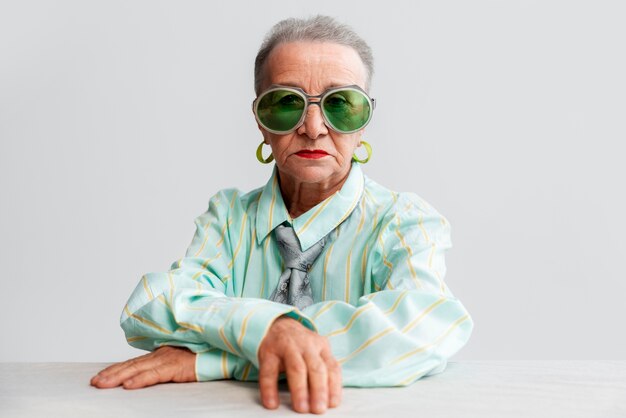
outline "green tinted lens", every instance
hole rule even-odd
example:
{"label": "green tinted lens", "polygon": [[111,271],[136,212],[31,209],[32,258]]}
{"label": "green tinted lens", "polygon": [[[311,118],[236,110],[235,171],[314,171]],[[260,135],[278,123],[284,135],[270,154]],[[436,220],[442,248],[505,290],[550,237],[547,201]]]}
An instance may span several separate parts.
{"label": "green tinted lens", "polygon": [[347,89],[343,90],[338,90],[325,97],[322,106],[323,112],[328,120],[337,131],[348,132],[357,130],[366,125],[370,117],[371,111],[371,106],[369,98],[363,93],[357,90]]}
{"label": "green tinted lens", "polygon": [[297,124],[301,117],[305,106],[305,99],[293,91],[280,89],[268,92],[261,97],[257,107],[257,115],[261,123],[267,128],[277,131],[287,131],[293,128]]}

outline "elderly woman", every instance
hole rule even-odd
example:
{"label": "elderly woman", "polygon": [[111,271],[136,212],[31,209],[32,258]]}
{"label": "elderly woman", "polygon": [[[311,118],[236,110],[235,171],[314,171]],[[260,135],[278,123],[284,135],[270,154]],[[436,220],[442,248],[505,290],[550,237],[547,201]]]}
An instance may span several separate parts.
{"label": "elderly woman", "polygon": [[[256,56],[254,115],[263,138],[256,155],[263,164],[275,160],[273,172],[265,185],[245,194],[236,189],[224,189],[211,198],[206,211],[195,219],[196,232],[186,254],[166,272],[144,274],[124,307],[120,321],[129,344],[151,353],[103,369],[90,383],[99,388],[139,388],[163,382],[189,382],[231,378],[259,382],[262,405],[271,409],[278,407],[278,379],[286,377],[295,411],[320,413],[340,403],[342,386],[403,386],[446,369],[447,359],[466,343],[474,326],[469,314],[443,281],[446,270],[443,253],[451,246],[449,222],[434,208],[414,193],[397,193],[379,185],[364,174],[361,167],[370,157],[371,147],[361,138],[376,106],[368,94],[373,68],[370,47],[350,29],[328,17],[318,16],[307,20],[288,19],[275,24]],[[363,144],[368,158],[360,159],[354,153]],[[270,146],[271,156],[263,158],[263,144]]]}

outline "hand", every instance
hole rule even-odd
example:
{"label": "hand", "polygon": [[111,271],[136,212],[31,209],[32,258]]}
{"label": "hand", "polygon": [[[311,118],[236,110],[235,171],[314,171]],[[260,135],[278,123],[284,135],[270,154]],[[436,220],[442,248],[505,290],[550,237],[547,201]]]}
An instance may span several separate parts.
{"label": "hand", "polygon": [[130,360],[112,365],[104,369],[91,379],[90,384],[98,388],[109,388],[116,387],[122,384],[125,389],[135,389],[167,382],[196,382],[195,369],[196,354],[185,347],[163,346],[150,353]]}
{"label": "hand", "polygon": [[292,318],[286,316],[282,316],[274,321],[259,348],[259,382],[262,404],[269,409],[276,409],[279,403],[278,392],[278,380],[280,372],[285,370],[294,410],[298,412],[324,413],[328,407],[334,408],[340,404],[342,386],[341,367],[333,356],[327,339],[310,330]]}

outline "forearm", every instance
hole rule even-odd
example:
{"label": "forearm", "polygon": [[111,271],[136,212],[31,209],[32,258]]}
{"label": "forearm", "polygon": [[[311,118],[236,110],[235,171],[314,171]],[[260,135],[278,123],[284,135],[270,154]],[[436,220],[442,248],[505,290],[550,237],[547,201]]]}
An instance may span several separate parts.
{"label": "forearm", "polygon": [[271,323],[281,315],[289,315],[299,320],[307,327],[314,330],[314,325],[293,307],[264,299],[229,297],[217,289],[201,285],[196,281],[182,274],[151,273],[137,285],[124,310],[121,320],[121,326],[130,345],[142,349],[152,351],[162,345],[182,345],[195,352],[205,351],[209,348],[214,348],[249,361],[258,368],[258,348]]}
{"label": "forearm", "polygon": [[343,385],[359,387],[392,386],[405,386],[430,373],[441,371],[449,357],[459,350],[468,340],[473,327],[472,319],[458,299],[433,293],[416,290],[382,291],[361,297],[357,306],[338,301],[332,301],[315,304],[303,311],[315,322],[320,334],[328,337],[335,357],[342,366]]}

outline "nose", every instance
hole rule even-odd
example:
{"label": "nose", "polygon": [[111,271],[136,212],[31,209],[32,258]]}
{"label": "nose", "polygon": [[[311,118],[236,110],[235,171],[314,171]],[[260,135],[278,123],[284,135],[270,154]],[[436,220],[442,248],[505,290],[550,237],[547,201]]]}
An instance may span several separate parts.
{"label": "nose", "polygon": [[322,135],[328,134],[328,129],[325,124],[323,118],[320,107],[316,102],[312,102],[308,107],[304,122],[297,130],[298,134],[307,136],[311,139],[315,139]]}

